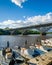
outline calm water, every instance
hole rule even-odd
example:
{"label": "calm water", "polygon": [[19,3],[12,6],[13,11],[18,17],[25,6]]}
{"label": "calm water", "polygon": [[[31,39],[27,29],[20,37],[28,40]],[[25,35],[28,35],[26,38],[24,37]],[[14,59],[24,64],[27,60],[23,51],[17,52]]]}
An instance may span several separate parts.
{"label": "calm water", "polygon": [[[26,40],[27,40],[29,46],[31,43],[36,43],[36,39],[41,37],[39,36],[41,35],[31,35],[23,36],[19,35],[13,36],[6,36],[2,35],[1,37],[0,35],[0,47],[5,47],[7,45],[7,41],[11,42],[10,43],[10,47],[21,46],[23,47]],[[46,38],[52,38],[52,35],[47,35]]]}

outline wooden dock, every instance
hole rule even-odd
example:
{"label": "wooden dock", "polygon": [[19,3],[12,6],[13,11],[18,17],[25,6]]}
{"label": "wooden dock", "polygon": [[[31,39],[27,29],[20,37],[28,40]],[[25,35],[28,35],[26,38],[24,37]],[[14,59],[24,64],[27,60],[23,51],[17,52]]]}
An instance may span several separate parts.
{"label": "wooden dock", "polygon": [[50,52],[49,52],[37,57],[29,60],[30,63],[33,63],[37,65],[49,65],[47,64],[51,62],[52,64],[52,51]]}

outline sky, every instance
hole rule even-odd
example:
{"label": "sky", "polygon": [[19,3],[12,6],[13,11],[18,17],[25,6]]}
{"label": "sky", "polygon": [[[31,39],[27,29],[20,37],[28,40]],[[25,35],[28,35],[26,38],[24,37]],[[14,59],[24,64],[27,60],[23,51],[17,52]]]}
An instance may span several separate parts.
{"label": "sky", "polygon": [[36,25],[42,23],[48,23],[52,22],[52,0],[0,0],[0,28],[6,28],[4,27],[14,28],[26,26],[32,25]]}

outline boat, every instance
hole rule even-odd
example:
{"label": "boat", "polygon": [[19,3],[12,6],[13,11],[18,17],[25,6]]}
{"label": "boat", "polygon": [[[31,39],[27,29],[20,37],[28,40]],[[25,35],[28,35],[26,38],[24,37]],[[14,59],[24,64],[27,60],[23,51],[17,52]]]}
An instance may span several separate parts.
{"label": "boat", "polygon": [[52,47],[52,39],[48,39],[44,40],[41,40],[41,44],[44,46]]}
{"label": "boat", "polygon": [[24,58],[18,53],[12,49],[10,48],[5,48],[6,54],[4,59],[4,55],[3,57],[2,52],[4,50],[0,50],[1,55],[0,56],[0,64],[3,65],[9,65],[9,64],[13,59],[17,65],[17,63],[23,63],[24,62]]}

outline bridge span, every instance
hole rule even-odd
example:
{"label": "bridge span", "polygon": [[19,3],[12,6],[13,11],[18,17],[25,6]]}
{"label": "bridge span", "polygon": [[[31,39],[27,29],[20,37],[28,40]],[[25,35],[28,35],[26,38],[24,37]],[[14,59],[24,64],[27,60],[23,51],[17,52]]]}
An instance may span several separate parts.
{"label": "bridge span", "polygon": [[41,33],[45,33],[50,29],[52,28],[52,21],[51,23],[47,23],[35,25],[33,25],[22,27],[11,29],[10,28],[11,33],[15,31],[16,30],[21,30],[24,31],[21,33],[25,33],[23,32],[25,31],[31,29],[36,29],[40,31]]}
{"label": "bridge span", "polygon": [[41,24],[35,25],[31,25],[23,27],[15,28],[9,30],[15,30],[18,29],[16,30],[26,29],[30,29],[37,28],[46,27],[50,27],[51,26],[52,28],[52,23],[44,23],[46,24]]}

